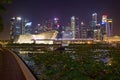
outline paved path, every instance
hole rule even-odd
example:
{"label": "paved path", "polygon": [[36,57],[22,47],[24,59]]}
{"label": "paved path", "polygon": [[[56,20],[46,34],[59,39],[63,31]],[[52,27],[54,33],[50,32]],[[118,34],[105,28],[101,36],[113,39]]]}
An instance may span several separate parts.
{"label": "paved path", "polygon": [[31,79],[26,79],[25,74],[26,73],[22,73],[25,71],[22,71],[20,66],[17,64],[19,64],[19,60],[18,62],[15,57],[11,52],[6,49],[1,49],[0,47],[0,80],[29,80]]}

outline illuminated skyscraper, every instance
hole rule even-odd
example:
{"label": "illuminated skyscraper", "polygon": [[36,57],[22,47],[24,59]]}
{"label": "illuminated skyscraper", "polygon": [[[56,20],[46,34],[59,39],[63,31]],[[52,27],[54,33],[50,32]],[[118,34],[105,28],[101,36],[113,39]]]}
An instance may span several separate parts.
{"label": "illuminated skyscraper", "polygon": [[84,22],[81,22],[80,31],[80,38],[87,38],[87,28]]}
{"label": "illuminated skyscraper", "polygon": [[72,34],[72,38],[75,39],[75,31],[76,33],[75,28],[75,24],[76,26],[75,21],[75,16],[72,16],[71,18],[71,22]]}
{"label": "illuminated skyscraper", "polygon": [[14,17],[9,21],[11,22],[10,33],[10,39],[13,40],[15,36],[17,36],[23,33],[23,27],[22,18],[20,17]]}
{"label": "illuminated skyscraper", "polygon": [[113,23],[112,19],[107,19],[106,26],[106,34],[109,38],[110,37],[113,35]]}
{"label": "illuminated skyscraper", "polygon": [[102,21],[101,26],[102,34],[103,36],[106,35],[106,27],[107,19],[107,15],[103,15],[102,17]]}
{"label": "illuminated skyscraper", "polygon": [[97,24],[93,31],[94,31],[94,39],[97,40],[101,40],[101,28],[100,24]]}
{"label": "illuminated skyscraper", "polygon": [[103,15],[102,18],[102,30],[104,33],[104,35],[109,36],[109,37],[113,35],[113,23],[112,19],[108,19],[107,16],[108,15]]}
{"label": "illuminated skyscraper", "polygon": [[31,34],[32,32],[32,22],[29,22],[29,20],[24,20],[23,25],[23,34],[29,34],[27,33]]}
{"label": "illuminated skyscraper", "polygon": [[58,32],[57,38],[62,38],[62,35],[63,27],[60,23],[60,22],[59,18],[55,17],[57,18],[54,18],[53,24],[53,28],[51,29],[55,30],[59,31]]}
{"label": "illuminated skyscraper", "polygon": [[102,18],[102,23],[103,25],[106,21],[107,23],[107,15],[103,15]]}
{"label": "illuminated skyscraper", "polygon": [[97,13],[93,13],[92,16],[92,27],[95,27],[97,24]]}
{"label": "illuminated skyscraper", "polygon": [[75,19],[75,38],[80,38],[80,21],[78,17],[76,18]]}
{"label": "illuminated skyscraper", "polygon": [[54,18],[53,25],[52,29],[55,30],[57,30],[58,29],[60,24],[59,23],[59,18]]}
{"label": "illuminated skyscraper", "polygon": [[53,26],[52,20],[49,19],[45,21],[45,24],[47,28],[47,31],[51,31],[52,29],[52,24]]}
{"label": "illuminated skyscraper", "polygon": [[14,17],[9,21],[11,22],[10,33],[10,40],[12,40],[17,36],[21,35],[22,34],[31,33],[31,29],[32,31],[31,26],[32,22],[28,22],[28,21],[23,19],[20,17]]}
{"label": "illuminated skyscraper", "polygon": [[11,22],[10,31],[10,40],[12,40],[13,42],[14,37],[14,33],[15,21],[15,17],[13,17],[12,19],[11,17],[10,24]]}
{"label": "illuminated skyscraper", "polygon": [[96,40],[100,40],[100,36],[101,34],[100,33],[101,29],[100,31],[100,26],[97,21],[97,13],[93,13],[92,16],[92,23],[93,35],[95,37],[92,37]]}

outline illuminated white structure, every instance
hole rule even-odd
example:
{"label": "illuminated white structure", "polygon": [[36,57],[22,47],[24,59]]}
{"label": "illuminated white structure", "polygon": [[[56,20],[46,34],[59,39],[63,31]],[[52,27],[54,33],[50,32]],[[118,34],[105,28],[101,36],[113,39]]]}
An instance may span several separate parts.
{"label": "illuminated white structure", "polygon": [[30,43],[43,44],[53,44],[53,40],[57,38],[56,37],[58,33],[56,30],[52,30],[54,31],[49,31],[38,34],[33,34],[35,35],[30,34],[26,34],[20,35],[17,37],[16,38],[14,41],[14,43],[20,43],[18,44],[26,43]]}

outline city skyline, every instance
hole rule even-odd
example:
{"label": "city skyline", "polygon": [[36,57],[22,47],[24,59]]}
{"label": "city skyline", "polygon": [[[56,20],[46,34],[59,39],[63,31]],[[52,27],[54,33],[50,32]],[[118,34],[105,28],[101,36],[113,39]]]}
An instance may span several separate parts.
{"label": "city skyline", "polygon": [[60,19],[65,25],[68,22],[70,22],[70,17],[73,16],[79,17],[81,21],[84,21],[88,24],[91,19],[92,21],[91,15],[92,17],[92,13],[98,13],[99,23],[102,18],[101,16],[104,14],[106,14],[113,19],[114,27],[114,34],[119,34],[119,24],[120,26],[119,19],[120,15],[118,14],[120,13],[119,10],[120,9],[119,2],[118,0],[115,1],[111,0],[93,0],[89,1],[85,0],[84,1],[80,0],[71,1],[65,0],[64,1],[62,0],[58,1],[54,0],[49,1],[47,0],[35,0],[37,1],[30,0],[32,1],[27,0],[23,0],[17,1],[13,0],[13,3],[9,5],[6,5],[7,10],[8,8],[8,13],[6,14],[4,14],[5,26],[6,26],[4,32],[0,35],[3,36],[3,33],[7,31],[8,32],[9,25],[8,25],[10,18],[14,16],[18,16],[25,17],[31,20],[32,20],[33,23],[36,24],[40,23],[41,20],[44,19],[50,18],[51,19],[55,17],[61,18]]}

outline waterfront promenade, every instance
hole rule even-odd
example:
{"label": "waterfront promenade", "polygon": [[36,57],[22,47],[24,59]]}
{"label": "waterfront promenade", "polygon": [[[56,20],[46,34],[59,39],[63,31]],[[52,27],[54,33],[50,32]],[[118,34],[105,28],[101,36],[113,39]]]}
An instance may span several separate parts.
{"label": "waterfront promenade", "polygon": [[14,53],[6,49],[0,48],[0,80],[36,80],[36,79],[30,71],[18,56]]}

